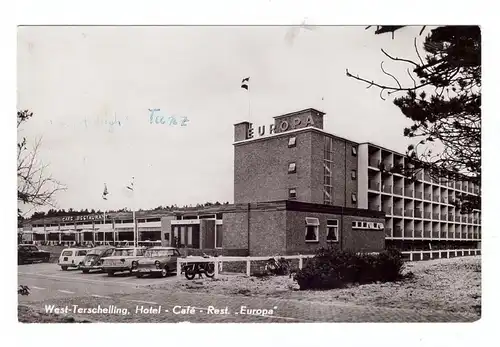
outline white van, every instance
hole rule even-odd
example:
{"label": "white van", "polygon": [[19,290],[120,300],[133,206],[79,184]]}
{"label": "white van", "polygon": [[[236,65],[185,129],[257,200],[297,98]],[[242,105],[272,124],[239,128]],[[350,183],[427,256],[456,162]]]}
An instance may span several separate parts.
{"label": "white van", "polygon": [[62,251],[58,261],[58,264],[64,272],[70,267],[78,268],[80,264],[84,259],[89,249],[73,248],[67,248]]}

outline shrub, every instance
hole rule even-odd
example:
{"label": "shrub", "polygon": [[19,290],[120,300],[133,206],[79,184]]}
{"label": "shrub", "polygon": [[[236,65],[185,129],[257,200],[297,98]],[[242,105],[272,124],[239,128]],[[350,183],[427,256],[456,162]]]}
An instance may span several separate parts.
{"label": "shrub", "polygon": [[305,266],[294,275],[294,279],[299,285],[301,290],[308,289],[324,289],[339,288],[344,286],[349,283],[365,283],[394,281],[402,278],[402,271],[404,263],[400,252],[396,250],[390,250],[384,251],[378,254],[361,254],[350,251],[340,251],[329,248],[327,249],[321,249],[316,253],[315,257],[306,262]]}

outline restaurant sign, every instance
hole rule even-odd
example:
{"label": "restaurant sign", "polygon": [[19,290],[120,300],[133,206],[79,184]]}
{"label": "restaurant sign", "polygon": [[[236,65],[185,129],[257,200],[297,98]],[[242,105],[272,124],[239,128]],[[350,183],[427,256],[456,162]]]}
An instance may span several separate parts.
{"label": "restaurant sign", "polygon": [[62,221],[90,221],[101,220],[103,219],[103,215],[101,214],[97,215],[92,215],[74,216],[67,216],[62,218]]}

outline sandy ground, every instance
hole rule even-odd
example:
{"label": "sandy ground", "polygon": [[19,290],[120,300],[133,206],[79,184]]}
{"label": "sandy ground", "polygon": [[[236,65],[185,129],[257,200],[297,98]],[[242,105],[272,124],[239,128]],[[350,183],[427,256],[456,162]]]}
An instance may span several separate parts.
{"label": "sandy ground", "polygon": [[480,315],[481,299],[481,265],[480,256],[471,256],[448,259],[440,259],[406,263],[404,272],[413,272],[414,278],[392,283],[381,283],[353,286],[349,288],[320,291],[299,291],[298,285],[287,276],[260,278],[252,277],[248,278],[242,275],[221,275],[217,278],[211,279],[206,278],[189,281],[184,278],[179,281],[175,281],[159,285],[163,289],[170,289],[176,291],[202,292],[220,294],[274,297],[289,299],[326,302],[342,302],[360,305],[366,305],[401,308],[439,310]]}

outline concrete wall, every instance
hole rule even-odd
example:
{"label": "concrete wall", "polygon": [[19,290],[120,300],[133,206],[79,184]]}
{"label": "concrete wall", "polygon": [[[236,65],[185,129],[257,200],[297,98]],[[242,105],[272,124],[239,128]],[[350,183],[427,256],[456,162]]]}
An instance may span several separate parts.
{"label": "concrete wall", "polygon": [[368,208],[368,155],[369,157],[368,148],[368,144],[360,144],[358,147],[358,165],[357,163],[358,171],[357,183],[358,197],[358,208]]}
{"label": "concrete wall", "polygon": [[[175,220],[175,216],[168,216],[166,217],[162,217],[161,220],[161,245],[164,246],[170,246],[172,241],[173,236],[171,232],[171,225],[170,220]],[[168,236],[168,240],[167,238],[165,234],[169,235]]]}

